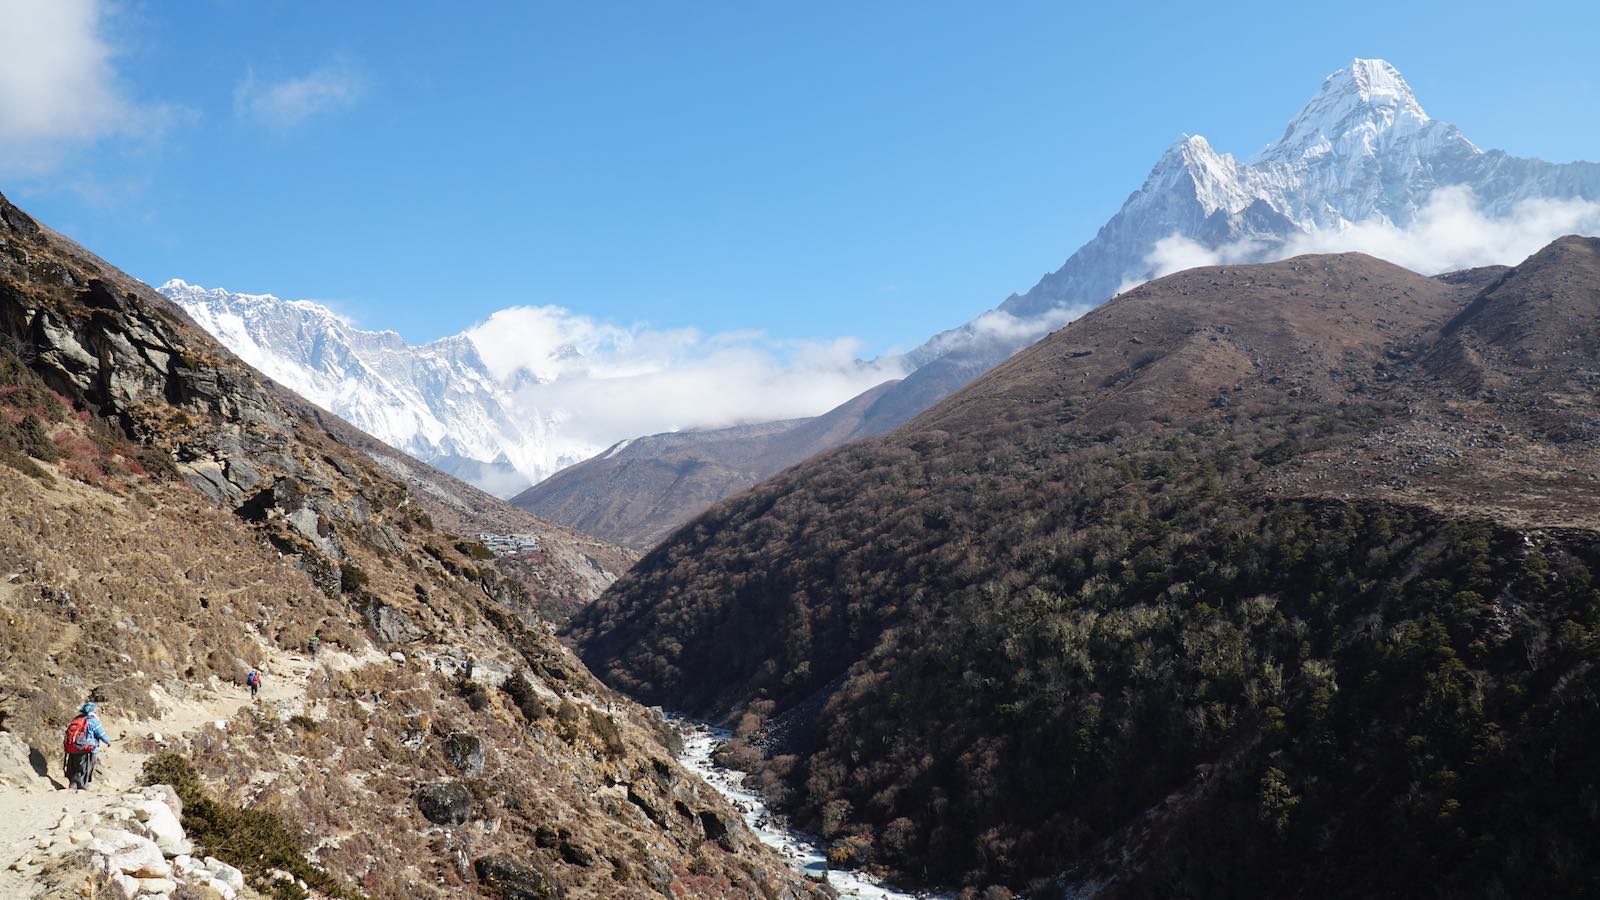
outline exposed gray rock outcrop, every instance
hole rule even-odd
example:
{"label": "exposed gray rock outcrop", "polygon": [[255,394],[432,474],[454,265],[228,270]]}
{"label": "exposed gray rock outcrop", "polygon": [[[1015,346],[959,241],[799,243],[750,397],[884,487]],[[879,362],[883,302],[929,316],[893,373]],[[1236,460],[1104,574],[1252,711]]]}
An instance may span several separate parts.
{"label": "exposed gray rock outcrop", "polygon": [[466,787],[458,782],[440,782],[426,785],[419,789],[417,797],[418,808],[427,819],[435,824],[451,826],[464,824],[471,818],[473,807],[473,797]]}
{"label": "exposed gray rock outcrop", "polygon": [[543,870],[521,862],[501,853],[480,858],[474,862],[474,869],[481,882],[506,900],[558,900],[566,895],[559,882]]}
{"label": "exposed gray rock outcrop", "polygon": [[446,737],[443,746],[447,760],[465,777],[476,777],[482,774],[484,766],[485,756],[483,741],[478,736],[463,732],[455,732]]}

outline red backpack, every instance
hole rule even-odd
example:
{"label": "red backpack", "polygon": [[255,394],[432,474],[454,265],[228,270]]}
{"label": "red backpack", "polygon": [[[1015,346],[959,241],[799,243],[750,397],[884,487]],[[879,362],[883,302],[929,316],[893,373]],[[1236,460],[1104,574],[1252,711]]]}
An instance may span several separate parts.
{"label": "red backpack", "polygon": [[85,752],[94,749],[97,742],[88,732],[89,716],[81,715],[74,718],[67,727],[64,740],[64,752],[69,753]]}

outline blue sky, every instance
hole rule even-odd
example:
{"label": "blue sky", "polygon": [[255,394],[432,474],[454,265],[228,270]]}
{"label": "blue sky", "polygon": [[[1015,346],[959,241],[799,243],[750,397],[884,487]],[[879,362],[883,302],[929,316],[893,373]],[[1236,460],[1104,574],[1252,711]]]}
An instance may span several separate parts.
{"label": "blue sky", "polygon": [[36,20],[34,33],[0,32],[0,54],[15,59],[0,87],[0,191],[117,265],[154,284],[169,279],[323,300],[367,327],[393,327],[413,343],[460,331],[505,306],[555,304],[604,322],[763,333],[776,340],[860,338],[864,355],[915,345],[935,331],[964,322],[1055,268],[1113,213],[1179,131],[1205,134],[1217,148],[1246,156],[1272,139],[1328,73],[1357,56],[1384,56],[1402,69],[1431,115],[1457,123],[1477,144],[1558,161],[1600,158],[1600,92],[1592,58],[1598,4],[1247,4],[1096,4],[1093,11],[1062,3],[478,3],[0,0],[12,22]]}

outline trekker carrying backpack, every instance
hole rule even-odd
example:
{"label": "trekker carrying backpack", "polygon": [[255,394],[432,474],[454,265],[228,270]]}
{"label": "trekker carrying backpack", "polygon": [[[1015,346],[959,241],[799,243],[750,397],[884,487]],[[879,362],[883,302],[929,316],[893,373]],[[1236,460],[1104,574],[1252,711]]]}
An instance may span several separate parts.
{"label": "trekker carrying backpack", "polygon": [[95,713],[98,707],[95,702],[87,702],[81,706],[77,714],[66,729],[63,748],[65,757],[64,768],[70,790],[86,789],[92,780],[97,751],[101,743],[109,747],[112,742]]}
{"label": "trekker carrying backpack", "polygon": [[309,653],[311,660],[315,660],[321,643],[319,635],[313,635],[309,642]]}
{"label": "trekker carrying backpack", "polygon": [[255,700],[261,683],[261,677],[256,670],[251,670],[247,676],[246,681],[249,688],[252,700]]}

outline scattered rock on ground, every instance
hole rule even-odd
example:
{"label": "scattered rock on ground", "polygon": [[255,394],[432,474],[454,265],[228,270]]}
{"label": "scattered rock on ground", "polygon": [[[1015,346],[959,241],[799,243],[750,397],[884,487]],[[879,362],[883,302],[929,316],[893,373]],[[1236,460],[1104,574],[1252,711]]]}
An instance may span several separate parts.
{"label": "scattered rock on ground", "polygon": [[417,800],[419,809],[428,820],[440,825],[462,825],[470,819],[473,805],[472,795],[465,786],[457,782],[441,782],[425,785],[419,790]]}
{"label": "scattered rock on ground", "polygon": [[502,854],[496,854],[480,858],[473,863],[475,871],[484,885],[500,893],[504,900],[557,900],[565,896],[559,882],[542,870]]}
{"label": "scattered rock on ground", "polygon": [[462,732],[457,732],[449,735],[444,742],[444,750],[446,757],[452,765],[466,777],[478,777],[483,771],[485,754],[482,739],[474,735]]}

